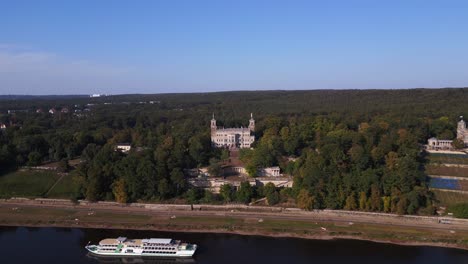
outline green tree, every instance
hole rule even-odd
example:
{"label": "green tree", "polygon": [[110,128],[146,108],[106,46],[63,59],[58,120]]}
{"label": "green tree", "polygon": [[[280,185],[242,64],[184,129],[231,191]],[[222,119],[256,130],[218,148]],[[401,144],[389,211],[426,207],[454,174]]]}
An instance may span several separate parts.
{"label": "green tree", "polygon": [[237,201],[242,203],[246,204],[250,202],[253,196],[253,191],[252,187],[248,181],[242,181],[240,185],[238,190],[236,193],[236,195]]}
{"label": "green tree", "polygon": [[204,193],[203,197],[201,201],[204,203],[209,204],[214,202],[215,201],[215,197],[213,193],[211,191],[207,190],[205,190]]}
{"label": "green tree", "polygon": [[456,149],[463,149],[465,146],[464,141],[460,139],[456,138],[458,139],[454,139],[452,142],[452,146]]}
{"label": "green tree", "polygon": [[158,186],[158,191],[159,195],[162,199],[166,199],[170,193],[170,189],[169,184],[167,179],[163,178],[163,179],[159,181]]}
{"label": "green tree", "polygon": [[209,175],[214,177],[222,175],[221,174],[221,165],[218,159],[214,158],[211,158],[209,163],[210,163],[209,167],[208,168]]}
{"label": "green tree", "polygon": [[275,186],[273,183],[269,182],[264,186],[263,193],[266,198],[269,205],[274,205],[278,203],[280,199],[280,195]]}
{"label": "green tree", "polygon": [[175,194],[178,195],[183,192],[186,187],[186,181],[183,173],[181,169],[179,168],[175,168],[171,171],[170,178],[170,179],[172,183],[175,187]]}
{"label": "green tree", "polygon": [[232,185],[228,184],[224,184],[220,186],[220,195],[222,198],[224,202],[232,202],[233,200],[234,192],[233,194],[233,189]]}
{"label": "green tree", "polygon": [[371,187],[371,198],[370,196],[371,202],[371,210],[374,211],[380,211],[382,207],[382,201],[380,195],[380,191],[377,185],[375,184],[374,183]]}
{"label": "green tree", "polygon": [[366,208],[367,196],[365,192],[360,192],[359,201],[359,209],[363,211],[367,209]]}
{"label": "green tree", "polygon": [[187,192],[186,194],[187,198],[187,202],[191,204],[195,204],[198,203],[201,197],[201,193],[199,189],[195,188],[190,188]]}
{"label": "green tree", "polygon": [[70,168],[70,167],[69,163],[67,159],[62,159],[58,164],[57,171],[60,172],[64,173],[69,172]]}
{"label": "green tree", "polygon": [[36,151],[33,151],[29,153],[28,157],[28,161],[27,165],[30,166],[36,166],[40,165],[42,161],[42,157],[40,153]]}
{"label": "green tree", "polygon": [[301,189],[296,199],[296,205],[300,208],[305,210],[309,210],[313,209],[314,205],[314,198],[310,195],[308,191],[304,189]]}

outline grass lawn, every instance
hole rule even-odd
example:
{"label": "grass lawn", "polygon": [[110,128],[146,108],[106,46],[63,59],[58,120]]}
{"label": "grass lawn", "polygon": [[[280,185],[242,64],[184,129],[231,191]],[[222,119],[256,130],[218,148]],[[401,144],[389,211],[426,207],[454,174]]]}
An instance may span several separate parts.
{"label": "grass lawn", "polygon": [[445,163],[452,164],[468,164],[468,155],[460,155],[440,154],[431,154],[427,156],[427,157],[430,163],[437,164]]}
{"label": "grass lawn", "polygon": [[460,193],[448,192],[433,190],[433,192],[435,195],[436,200],[439,201],[436,203],[440,206],[444,206],[446,207],[457,203],[466,202],[468,201],[468,194]]}
{"label": "grass lawn", "polygon": [[19,197],[42,197],[55,182],[59,177],[55,172],[29,171],[17,171],[0,176],[0,198]]}
{"label": "grass lawn", "polygon": [[71,197],[75,190],[75,183],[73,180],[73,176],[69,174],[63,177],[53,188],[47,195],[48,198],[62,198],[67,199],[71,198]]}

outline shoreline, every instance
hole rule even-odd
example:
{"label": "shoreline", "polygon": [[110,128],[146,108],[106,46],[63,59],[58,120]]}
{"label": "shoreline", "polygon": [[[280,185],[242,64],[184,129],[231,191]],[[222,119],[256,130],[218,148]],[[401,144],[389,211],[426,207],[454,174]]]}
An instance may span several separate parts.
{"label": "shoreline", "polygon": [[73,224],[68,224],[62,223],[50,225],[51,224],[10,224],[0,223],[0,227],[15,227],[58,228],[76,228],[91,229],[124,230],[153,231],[162,232],[185,233],[201,233],[222,234],[248,236],[257,236],[273,238],[286,238],[329,241],[330,240],[351,240],[364,241],[376,243],[397,245],[400,246],[420,246],[448,248],[468,251],[468,245],[466,247],[454,244],[437,242],[426,242],[410,241],[388,240],[368,238],[360,236],[340,235],[302,235],[291,233],[276,233],[253,231],[249,231],[241,230],[233,231],[221,229],[207,229],[185,228],[160,228],[136,227],[130,228],[123,226],[111,226],[95,224],[83,224],[79,223]]}
{"label": "shoreline", "polygon": [[415,216],[399,216],[383,214],[324,210],[320,211],[270,211],[263,211],[258,208],[250,207],[246,208],[222,207],[202,207],[192,210],[178,206],[158,205],[148,205],[144,207],[124,206],[112,204],[83,204],[79,205],[57,204],[47,204],[40,200],[32,202],[0,202],[0,226],[27,227],[85,228],[100,229],[145,230],[167,232],[207,233],[230,234],[252,236],[277,237],[322,240],[345,239],[358,240],[407,246],[427,246],[451,248],[468,250],[468,221],[464,220],[452,219],[446,224],[440,224],[439,218]]}

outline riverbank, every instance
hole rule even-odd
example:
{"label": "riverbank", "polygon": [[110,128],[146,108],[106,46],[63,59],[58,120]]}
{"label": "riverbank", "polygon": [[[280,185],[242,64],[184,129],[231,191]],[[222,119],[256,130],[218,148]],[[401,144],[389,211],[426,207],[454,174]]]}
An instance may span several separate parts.
{"label": "riverbank", "polygon": [[69,207],[11,204],[0,204],[0,225],[9,226],[48,227],[72,227],[110,229],[124,229],[208,233],[222,233],[276,237],[288,237],[310,239],[353,239],[412,246],[428,246],[447,247],[468,250],[468,229],[463,226],[454,226],[439,224],[417,224],[394,221],[386,222],[373,220],[363,217],[343,217],[335,218],[330,215],[323,215],[319,217],[312,214],[260,212],[224,211],[188,211],[160,210],[154,211],[141,209],[137,210],[125,207],[118,208],[99,208],[79,206]]}
{"label": "riverbank", "polygon": [[293,238],[319,240],[332,240],[339,239],[356,240],[367,241],[376,243],[391,244],[403,246],[425,246],[449,248],[459,249],[468,251],[468,246],[462,246],[454,244],[438,242],[423,242],[396,240],[382,240],[356,236],[336,235],[304,235],[289,233],[272,233],[253,231],[245,231],[241,230],[235,231],[231,231],[224,229],[199,229],[159,228],[144,227],[144,228],[121,226],[117,225],[109,226],[82,224],[69,225],[63,224],[48,225],[37,223],[39,224],[7,224],[2,226],[15,227],[21,227],[44,228],[50,227],[61,228],[76,228],[99,229],[119,229],[147,231],[171,232],[196,233],[230,234],[248,236],[257,236],[281,238]]}

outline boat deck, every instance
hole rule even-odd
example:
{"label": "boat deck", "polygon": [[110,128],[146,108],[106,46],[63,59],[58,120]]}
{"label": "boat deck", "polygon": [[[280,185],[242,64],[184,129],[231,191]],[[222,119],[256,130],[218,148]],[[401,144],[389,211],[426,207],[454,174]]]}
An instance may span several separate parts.
{"label": "boat deck", "polygon": [[[123,244],[127,246],[142,246],[143,244],[142,239],[128,239],[124,241]],[[108,239],[104,239],[99,242],[99,245],[119,245],[120,243],[117,239],[113,238],[106,238]]]}

